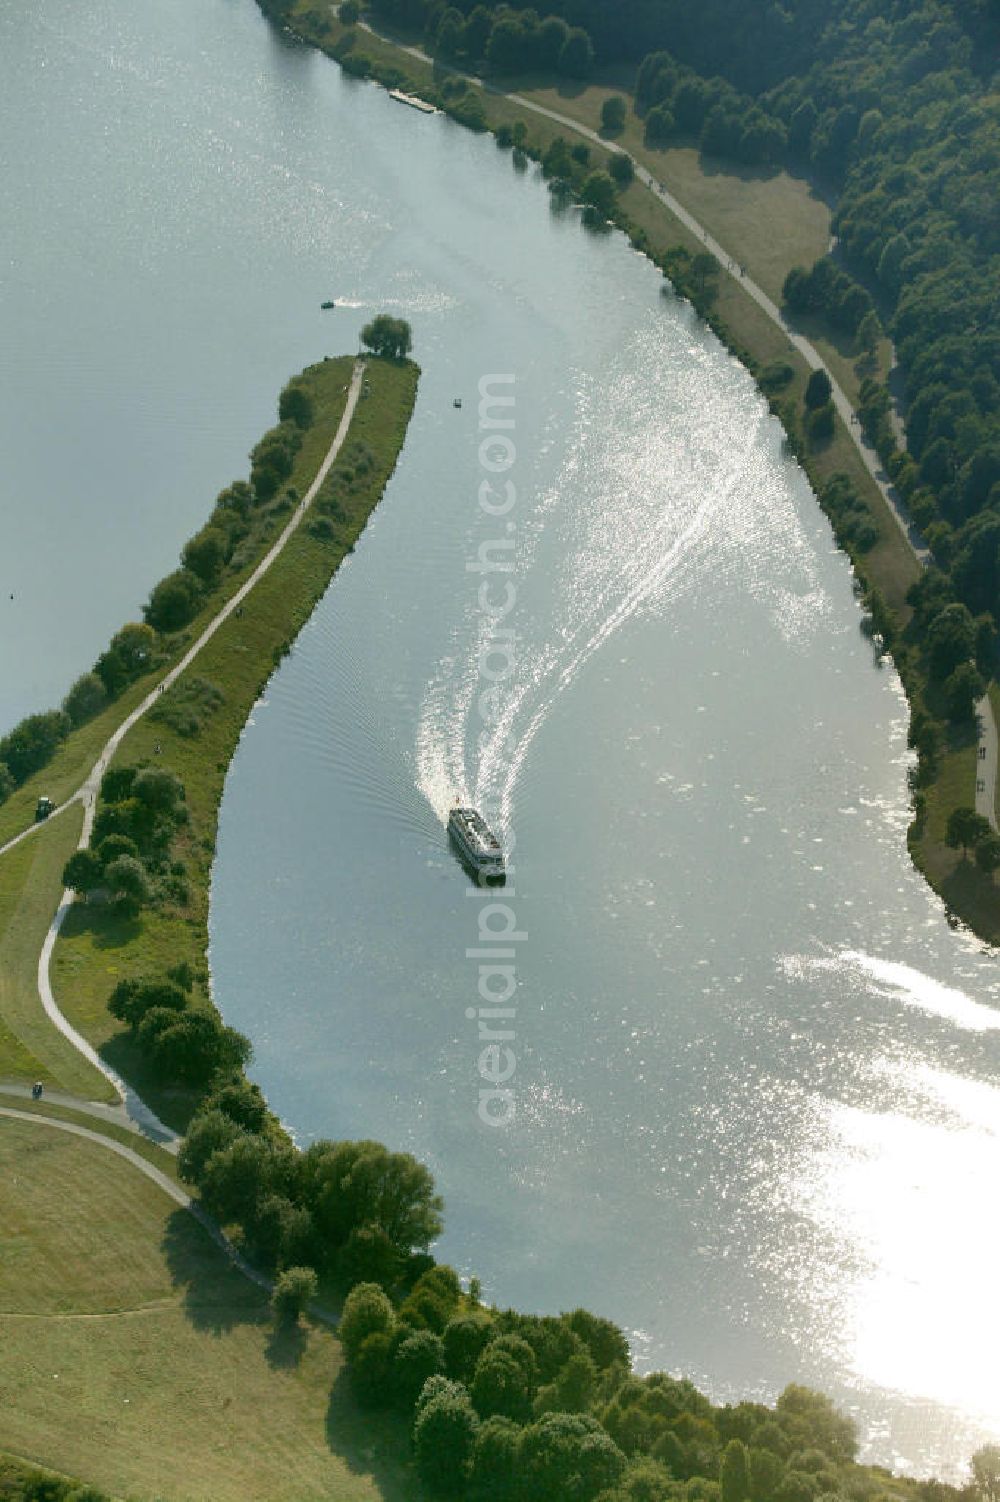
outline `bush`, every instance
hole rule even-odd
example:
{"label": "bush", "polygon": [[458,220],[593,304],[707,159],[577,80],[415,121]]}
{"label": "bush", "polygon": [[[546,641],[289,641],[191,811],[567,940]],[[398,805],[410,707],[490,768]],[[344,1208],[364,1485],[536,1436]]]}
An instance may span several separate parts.
{"label": "bush", "polygon": [[407,357],[412,347],[412,332],[409,324],[404,320],[385,315],[379,315],[362,328],[361,340],[364,347],[379,357],[398,360]]}
{"label": "bush", "polygon": [[626,122],[627,108],[625,99],[620,96],[612,96],[604,101],[601,111],[601,125],[603,133],[610,136],[619,134],[624,128]]}
{"label": "bush", "polygon": [[62,880],[64,886],[80,894],[86,894],[100,886],[103,879],[103,872],[101,862],[93,852],[88,849],[83,849],[75,852],[67,862],[63,869]]}
{"label": "bush", "polygon": [[103,873],[104,882],[113,901],[125,911],[135,912],[152,898],[152,888],[145,868],[139,860],[132,856],[122,855],[109,863]]}
{"label": "bush", "polygon": [[833,436],[835,425],[835,414],[832,402],[828,402],[823,405],[809,412],[806,425],[808,435],[813,442],[824,442]]}
{"label": "bush", "polygon": [[819,368],[812,371],[805,389],[804,400],[806,407],[814,410],[822,407],[831,400],[832,392],[832,387],[830,379],[825,369]]}
{"label": "bush", "polygon": [[172,1012],[182,1012],[187,1006],[187,996],[181,988],[171,981],[127,979],[118,982],[111,994],[107,1004],[109,1012],[119,1020],[136,1030],[149,1012],[156,1008]]}
{"label": "bush", "polygon": [[295,1266],[287,1268],[277,1276],[272,1297],[272,1305],[278,1318],[284,1321],[297,1321],[316,1297],[318,1289],[318,1280],[315,1271],[310,1267]]}
{"label": "bush", "polygon": [[157,631],[168,633],[180,630],[192,620],[197,612],[202,594],[202,582],[190,569],[182,568],[169,575],[154,587],[148,602],[143,608],[144,620]]}
{"label": "bush", "polygon": [[463,1492],[471,1471],[473,1447],[479,1421],[466,1393],[460,1389],[456,1392],[443,1392],[432,1398],[421,1407],[413,1428],[413,1441],[417,1470],[423,1484],[435,1495],[453,1496]]}
{"label": "bush", "polygon": [[630,156],[623,152],[618,152],[611,156],[609,164],[609,172],[619,189],[624,190],[632,184],[635,178],[634,164]]}
{"label": "bush", "polygon": [[240,1135],[241,1129],[220,1111],[213,1109],[198,1114],[191,1123],[178,1153],[178,1171],[183,1182],[197,1186],[201,1183],[206,1166],[214,1153],[223,1151],[231,1146]]}
{"label": "bush", "polygon": [[98,714],[107,705],[108,697],[104,683],[96,673],[90,672],[78,678],[64,699],[62,707],[74,727],[82,725]]}
{"label": "bush", "polygon": [[354,1360],[365,1340],[374,1335],[388,1336],[394,1331],[396,1323],[395,1312],[391,1302],[381,1287],[373,1283],[359,1283],[350,1291],[345,1302],[338,1332],[349,1361]]}

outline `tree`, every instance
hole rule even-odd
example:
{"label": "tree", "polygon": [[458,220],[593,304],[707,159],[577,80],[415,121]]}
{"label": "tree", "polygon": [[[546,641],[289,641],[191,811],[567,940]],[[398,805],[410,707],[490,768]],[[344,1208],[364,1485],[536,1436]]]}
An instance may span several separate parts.
{"label": "tree", "polygon": [[552,1411],[575,1412],[585,1412],[589,1408],[597,1380],[597,1368],[588,1352],[581,1350],[572,1355],[558,1373],[554,1381],[540,1389],[536,1398],[534,1408],[536,1416]]}
{"label": "tree", "polygon": [[377,357],[398,360],[405,358],[412,348],[412,335],[410,325],[405,320],[394,318],[388,315],[379,315],[362,329],[361,336],[362,344]]}
{"label": "tree", "polygon": [[245,1066],[253,1053],[248,1039],[234,1029],[224,1025],[215,1013],[201,1008],[186,1009],[180,1012],[170,1011],[157,1007],[148,1012],[139,1027],[139,1042],[150,1051],[157,1065],[168,1078],[192,1085],[204,1085],[220,1073],[229,1074]]}
{"label": "tree", "polygon": [[365,1340],[372,1335],[390,1336],[395,1328],[396,1318],[392,1303],[382,1288],[373,1283],[359,1283],[352,1288],[345,1301],[338,1332],[349,1361],[353,1361]]}
{"label": "tree", "polygon": [[616,198],[616,190],[614,181],[608,173],[601,171],[594,171],[587,176],[581,190],[581,199],[605,219],[610,219],[614,211]]}
{"label": "tree", "polygon": [[12,794],[16,787],[15,781],[6,763],[0,762],[0,805]]}
{"label": "tree", "polygon": [[881,326],[877,315],[872,308],[865,314],[857,328],[856,339],[859,350],[870,358],[874,356],[882,333]]}
{"label": "tree", "polygon": [[955,603],[947,606],[938,613],[931,622],[927,632],[927,642],[932,676],[940,681],[946,679],[959,664],[973,656],[976,643],[976,628],[972,615],[964,605]]}
{"label": "tree", "polygon": [[218,527],[207,525],[184,545],[181,556],[183,566],[209,587],[217,581],[227,560],[229,552],[228,536]]}
{"label": "tree", "polygon": [[149,767],[137,772],[132,785],[132,795],[148,808],[157,812],[167,814],[172,813],[184,797],[184,789],[180,779],[166,768],[156,767]]}
{"label": "tree", "polygon": [[316,1298],[318,1287],[318,1278],[314,1269],[302,1266],[292,1266],[282,1271],[275,1281],[272,1297],[272,1306],[278,1319],[284,1322],[294,1323]]}
{"label": "tree", "polygon": [[474,61],[481,59],[485,52],[493,22],[490,11],[481,3],[473,9],[466,20],[463,41],[463,48],[469,58]]}
{"label": "tree", "polygon": [[676,124],[674,115],[666,105],[659,105],[650,110],[646,118],[645,125],[644,138],[647,145],[658,146],[667,142],[674,133]]}
{"label": "tree", "polygon": [[491,1342],[485,1349],[476,1364],[471,1389],[472,1402],[482,1419],[498,1415],[523,1423],[531,1414],[532,1384],[530,1374],[524,1365],[510,1351],[495,1347],[497,1342]]}
{"label": "tree", "polygon": [[959,664],[944,682],[944,691],[948,707],[949,718],[955,723],[963,723],[973,719],[976,704],[985,691],[985,683],[972,660]]}
{"label": "tree", "polygon": [[62,875],[63,885],[84,896],[102,884],[103,872],[100,860],[90,849],[76,850],[64,867]]}
{"label": "tree", "polygon": [[569,1328],[583,1343],[590,1352],[598,1369],[602,1371],[614,1366],[630,1367],[630,1355],[628,1342],[623,1332],[608,1319],[595,1315],[585,1309],[579,1308],[561,1317]]}
{"label": "tree", "polygon": [[437,55],[447,60],[455,60],[463,49],[465,36],[465,21],[461,11],[451,7],[442,12],[434,37],[434,50]]}
{"label": "tree", "polygon": [[632,158],[624,152],[616,152],[610,158],[608,170],[615,183],[620,190],[628,188],[633,182],[635,178],[635,171]]}
{"label": "tree", "polygon": [[78,678],[64,699],[62,707],[75,728],[80,726],[100,712],[108,702],[107,692],[101,679],[95,672],[84,674]]}
{"label": "tree", "polygon": [[182,568],[169,575],[155,586],[148,602],[143,608],[143,614],[148,625],[161,632],[173,632],[181,629],[190,622],[196,613],[202,592],[202,583],[190,570]]}
{"label": "tree", "polygon": [[523,1431],[519,1448],[519,1474],[526,1502],[545,1502],[554,1497],[572,1496],[575,1502],[590,1502],[603,1490],[612,1488],[622,1475],[626,1465],[625,1455],[593,1417],[579,1414],[554,1413],[546,1415]]}
{"label": "tree", "polygon": [[224,1225],[231,1222],[250,1223],[258,1205],[270,1195],[286,1193],[294,1174],[295,1154],[290,1146],[278,1145],[265,1138],[239,1132],[228,1145],[213,1152],[205,1163],[200,1178],[201,1199],[208,1212]]}
{"label": "tree", "polygon": [[461,1389],[455,1392],[444,1392],[422,1405],[413,1426],[413,1440],[417,1470],[423,1484],[435,1495],[453,1496],[462,1492],[470,1475],[473,1447],[479,1420],[467,1394]]}
{"label": "tree", "polygon": [[113,901],[125,912],[135,913],[152,898],[152,888],[145,868],[139,860],[131,856],[121,855],[107,865],[103,873],[103,879]]}
{"label": "tree", "polygon": [[824,441],[832,437],[835,427],[835,412],[832,402],[827,402],[808,412],[806,424],[807,433],[814,442]]}
{"label": "tree", "polygon": [[623,97],[615,95],[609,97],[603,102],[601,110],[601,125],[602,131],[605,135],[612,136],[619,134],[624,128],[626,122],[627,112],[626,102]]}
{"label": "tree", "polygon": [[280,396],[278,412],[280,421],[293,421],[300,429],[306,429],[312,424],[314,417],[314,406],[312,398],[303,380],[296,379],[289,382],[283,389]]}
{"label": "tree", "polygon": [[254,1133],[261,1133],[266,1129],[270,1116],[266,1101],[259,1086],[246,1079],[244,1075],[236,1075],[231,1079],[221,1082],[206,1097],[202,1109],[206,1111],[219,1111],[244,1130]]}
{"label": "tree", "polygon": [[594,49],[588,33],[580,28],[571,28],[558,56],[557,70],[562,76],[578,79],[587,79],[593,70],[594,60]]}
{"label": "tree", "polygon": [[485,1314],[472,1312],[458,1315],[446,1324],[443,1334],[446,1370],[451,1377],[464,1382],[471,1378],[480,1355],[494,1334],[492,1322]]}
{"label": "tree", "polygon": [[720,1472],[721,1502],[746,1502],[750,1494],[749,1457],[744,1444],[738,1439],[732,1439],[723,1453]]}
{"label": "tree", "polygon": [[49,762],[58,746],[67,736],[71,728],[70,716],[60,710],[27,716],[0,740],[0,759],[17,785],[21,784],[33,773]]}
{"label": "tree", "polygon": [[111,834],[104,838],[96,848],[96,854],[101,866],[105,867],[120,856],[125,855],[139,858],[139,850],[135,841],[126,835],[120,834]]}
{"label": "tree", "polygon": [[444,1358],[441,1337],[428,1330],[418,1330],[402,1338],[394,1353],[391,1375],[393,1392],[398,1405],[405,1411],[412,1408],[425,1382],[432,1376],[444,1373]]}
{"label": "tree", "polygon": [[224,1151],[239,1137],[241,1129],[217,1109],[198,1113],[191,1123],[178,1154],[178,1171],[183,1182],[195,1185],[200,1184],[207,1164],[214,1153]]}
{"label": "tree", "polygon": [[973,1485],[984,1502],[1000,1502],[1000,1446],[988,1445],[977,1450],[971,1457],[971,1465]]}
{"label": "tree", "polygon": [[345,25],[355,25],[360,18],[360,6],[357,0],[342,0],[338,13],[338,20]]}
{"label": "tree", "polygon": [[992,831],[988,820],[979,814],[970,806],[959,806],[952,811],[947,820],[945,842],[951,848],[961,848],[963,859],[967,858],[969,848],[974,847]]}
{"label": "tree", "polygon": [[825,369],[819,368],[812,371],[805,389],[804,400],[806,407],[813,410],[820,408],[830,401],[832,394],[832,385],[828,374]]}
{"label": "tree", "polygon": [[181,1012],[187,1007],[187,997],[184,991],[172,981],[164,980],[123,979],[116,984],[108,1000],[108,1009],[113,1016],[129,1025],[133,1030],[137,1029],[147,1014],[155,1008],[165,1009],[170,1012]]}
{"label": "tree", "polygon": [[424,1248],[440,1233],[442,1200],[435,1194],[432,1174],[411,1155],[391,1152],[381,1144],[368,1141],[333,1143],[322,1141],[312,1144],[302,1157],[302,1181],[305,1200],[315,1217],[317,1229],[332,1251],[342,1247],[353,1228],[364,1225],[379,1226],[393,1247],[404,1257],[415,1248]]}
{"label": "tree", "polygon": [[980,870],[990,876],[1000,865],[1000,837],[995,833],[991,833],[982,837],[975,846],[975,861]]}

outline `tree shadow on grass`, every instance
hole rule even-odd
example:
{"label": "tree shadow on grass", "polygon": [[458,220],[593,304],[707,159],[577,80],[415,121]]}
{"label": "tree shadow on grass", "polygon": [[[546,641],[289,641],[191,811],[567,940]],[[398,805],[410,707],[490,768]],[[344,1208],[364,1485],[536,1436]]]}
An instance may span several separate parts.
{"label": "tree shadow on grass", "polygon": [[1000,945],[1000,896],[994,877],[981,871],[969,857],[959,860],[953,871],[940,883],[940,893],[946,905],[949,924],[958,926],[957,913],[961,913],[976,926],[977,934],[992,946]]}
{"label": "tree shadow on grass", "polygon": [[102,950],[123,948],[137,939],[142,930],[142,919],[136,915],[127,915],[109,904],[87,904],[78,901],[71,907],[64,920],[62,928],[62,937],[70,939],[89,934],[95,947]]}
{"label": "tree shadow on grass", "polygon": [[183,1293],[185,1313],[195,1328],[203,1332],[220,1335],[240,1325],[264,1325],[271,1319],[268,1294],[230,1264],[225,1254],[189,1211],[179,1208],[168,1218],[161,1247],[175,1286]]}
{"label": "tree shadow on grass", "polygon": [[127,1082],[166,1125],[176,1132],[185,1132],[201,1098],[201,1092],[188,1087],[166,1085],[151,1068],[137,1041],[129,1030],[122,1030],[99,1047],[100,1057]]}
{"label": "tree shadow on grass", "polygon": [[273,1325],[265,1349],[265,1354],[269,1365],[274,1369],[292,1369],[299,1365],[308,1343],[308,1332],[300,1321],[289,1318],[277,1320]]}
{"label": "tree shadow on grass", "polygon": [[326,1417],[326,1437],[330,1450],[341,1458],[355,1474],[372,1477],[386,1502],[411,1502],[419,1490],[414,1470],[407,1423],[400,1416],[382,1411],[359,1407],[352,1393],[346,1368],[342,1368],[332,1386]]}

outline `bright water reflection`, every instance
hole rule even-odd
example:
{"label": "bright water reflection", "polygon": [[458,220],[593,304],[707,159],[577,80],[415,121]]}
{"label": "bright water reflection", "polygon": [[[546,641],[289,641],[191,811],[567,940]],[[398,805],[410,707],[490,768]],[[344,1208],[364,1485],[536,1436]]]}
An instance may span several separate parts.
{"label": "bright water reflection", "polygon": [[[825,1388],[856,1413],[871,1454],[897,1464],[952,1470],[985,1434],[1000,1434],[990,1253],[997,1226],[990,1190],[1000,1174],[996,965],[949,927],[906,859],[905,708],[898,684],[861,639],[848,570],[751,383],[618,238],[592,240],[488,142],[403,110],[271,34],[249,4],[179,0],[169,9],[50,0],[28,24],[4,15],[8,113],[22,124],[18,160],[30,160],[29,101],[43,90],[42,130],[58,190],[43,201],[30,174],[5,176],[3,225],[30,293],[20,341],[53,357],[25,364],[25,410],[40,409],[54,379],[60,417],[84,422],[92,465],[143,417],[125,502],[155,486],[114,575],[156,574],[266,420],[279,381],[325,349],[349,348],[373,306],[411,317],[425,374],[407,449],[382,508],[255,715],[229,782],[214,891],[212,960],[221,1006],[256,1042],[256,1074],[299,1135],[374,1135],[428,1159],[449,1202],[443,1255],[483,1277],[493,1297],[547,1310],[585,1302],[626,1325],[639,1363],[685,1371],[716,1395],[773,1394],[792,1378]],[[518,954],[517,1125],[501,1135],[478,1123],[472,945],[479,906],[444,843],[441,818],[455,792],[495,802],[518,849],[510,899],[528,939]],[[467,565],[482,540],[475,391],[485,372],[517,375],[516,669],[504,687],[499,732],[480,747],[474,695],[482,626]],[[87,620],[95,645],[128,609],[86,577],[107,546],[77,527],[57,594],[68,614],[96,594],[112,618]],[[45,330],[44,293],[56,288],[69,350],[65,381]],[[87,504],[118,537],[117,457]],[[27,476],[40,445],[12,422],[6,451]],[[17,575],[41,590],[48,561],[28,537]],[[12,706],[31,691],[14,649],[4,674]],[[330,294],[348,305],[323,323],[316,304]]]}

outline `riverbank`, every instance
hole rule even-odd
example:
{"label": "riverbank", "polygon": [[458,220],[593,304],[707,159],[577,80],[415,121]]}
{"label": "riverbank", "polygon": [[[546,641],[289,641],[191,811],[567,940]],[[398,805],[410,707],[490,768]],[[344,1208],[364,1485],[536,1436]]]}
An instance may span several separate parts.
{"label": "riverbank", "polygon": [[[638,249],[670,273],[671,260],[713,252],[719,273],[703,288],[684,286],[699,313],[760,384],[862,584],[864,601],[899,670],[915,721],[924,719],[929,706],[941,727],[936,755],[922,754],[908,848],[917,868],[946,904],[949,914],[990,944],[1000,944],[1000,904],[995,880],[946,844],[943,833],[952,809],[975,801],[976,757],[964,726],[950,726],[941,712],[907,596],[929,557],[877,456],[853,419],[861,382],[856,353],[820,325],[792,329],[778,308],[781,283],[791,266],[823,254],[829,246],[830,211],[806,183],[782,173],[749,173],[715,160],[705,163],[693,147],[651,148],[643,140],[629,81],[618,74],[600,82],[570,86],[536,78],[512,80],[507,90],[429,58],[419,45],[374,31],[366,22],[343,24],[335,6],[323,9],[295,0],[285,20],[298,35],[340,62],[349,75],[408,90],[436,103],[460,122],[499,134],[498,145],[515,131],[525,152],[540,160],[558,137],[583,137],[593,167],[606,168],[614,152],[631,155],[637,178],[617,195],[614,220]],[[833,434],[819,443],[805,438],[803,396],[810,373],[822,363],[834,382]],[[856,515],[846,520],[826,497],[834,479],[844,475],[877,534],[863,549],[854,541]],[[625,131],[612,142],[600,133],[601,106],[612,93],[628,100]],[[876,353],[873,372],[883,378],[891,362],[891,347],[883,338]],[[790,374],[777,390],[768,378],[779,365]],[[447,85],[462,79],[471,93],[456,96]]]}

